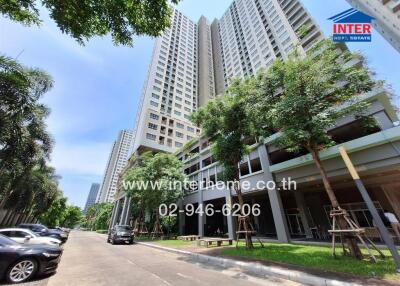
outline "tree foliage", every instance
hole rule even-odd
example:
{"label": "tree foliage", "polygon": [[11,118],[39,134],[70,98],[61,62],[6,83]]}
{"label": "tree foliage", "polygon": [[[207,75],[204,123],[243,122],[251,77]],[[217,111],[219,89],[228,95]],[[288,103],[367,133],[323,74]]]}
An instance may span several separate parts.
{"label": "tree foliage", "polygon": [[89,229],[96,230],[104,230],[108,229],[110,222],[112,212],[113,208],[113,204],[111,203],[96,203],[89,208],[86,214],[86,220],[85,224]]}
{"label": "tree foliage", "polygon": [[56,199],[55,199],[45,213],[41,214],[40,218],[39,216],[39,221],[45,225],[50,227],[61,226],[65,219],[67,206],[67,198],[64,197],[60,194],[59,193]]}
{"label": "tree foliage", "polygon": [[[246,106],[247,97],[256,91],[253,78],[249,78],[242,80],[237,79],[232,82],[227,95],[214,99],[194,113],[191,118],[194,123],[202,128],[204,133],[212,143],[211,151],[214,158],[223,166],[225,181],[236,181],[235,190],[241,209],[244,203],[241,189],[239,184],[240,172],[238,166],[244,155],[250,153],[250,145],[258,132],[255,128],[253,118],[254,114]],[[245,233],[247,249],[253,248],[251,233]],[[244,222],[244,230],[249,230],[250,223],[248,216],[243,216]]]}
{"label": "tree foliage", "polygon": [[[242,160],[243,156],[249,153],[250,147],[249,143],[253,142],[253,138],[256,136],[257,132],[254,126],[253,114],[246,107],[247,95],[255,91],[253,79],[240,80],[236,79],[232,83],[226,96],[218,97],[199,109],[192,115],[191,119],[196,125],[201,127],[204,133],[212,143],[212,153],[214,157],[224,168],[224,179],[228,181],[239,180],[239,176],[238,163]],[[242,204],[242,198],[240,189],[237,190],[240,203]]]}
{"label": "tree foliage", "polygon": [[53,167],[47,166],[53,144],[51,136],[47,133],[45,120],[49,113],[48,108],[40,102],[41,97],[54,85],[51,77],[41,70],[24,67],[16,61],[0,55],[0,209],[3,208],[38,217],[46,211],[59,194],[58,183],[58,178]]}
{"label": "tree foliage", "polygon": [[170,154],[159,153],[155,154],[149,152],[142,155],[139,166],[133,168],[127,171],[123,178],[125,182],[133,182],[137,183],[140,182],[147,183],[145,186],[133,188],[126,191],[133,201],[140,205],[143,211],[150,213],[158,209],[159,205],[164,203],[168,205],[171,203],[176,203],[177,200],[183,196],[183,183],[186,177],[183,172],[183,167],[182,162],[177,159],[174,155]]}
{"label": "tree foliage", "polygon": [[[345,48],[329,40],[323,40],[305,55],[295,51],[286,61],[276,60],[268,70],[258,74],[256,82],[258,92],[248,96],[248,108],[252,109],[262,130],[274,131],[280,134],[273,143],[290,152],[298,152],[306,149],[311,155],[321,176],[325,189],[334,209],[339,209],[339,203],[331,185],[324,167],[319,156],[319,151],[335,143],[327,130],[333,127],[339,118],[351,113],[358,114],[366,107],[359,95],[371,90],[376,83],[371,78],[371,73],[366,66],[361,55],[357,53],[352,53]],[[360,258],[362,256],[355,239],[346,239],[350,252],[355,256]],[[340,219],[339,223],[342,229],[347,228],[345,220]]]}
{"label": "tree foliage", "polygon": [[83,216],[81,209],[77,206],[68,206],[65,211],[64,221],[62,222],[61,222],[60,226],[66,227],[68,228],[72,228],[78,225],[82,222]]}
{"label": "tree foliage", "polygon": [[255,107],[262,121],[271,124],[274,130],[281,133],[276,143],[292,152],[296,152],[303,148],[320,150],[333,143],[332,139],[327,132],[329,128],[333,127],[338,119],[351,112],[362,110],[366,106],[361,102],[357,102],[360,94],[371,90],[375,83],[370,78],[371,73],[366,67],[360,54],[352,53],[345,49],[340,49],[338,45],[329,40],[324,40],[307,54],[304,58],[300,53],[293,53],[287,61],[276,60],[268,71],[258,74],[260,91],[256,97],[251,97],[250,102],[256,101]]}
{"label": "tree foliage", "polygon": [[[168,0],[105,0],[101,1],[81,0],[70,0],[66,1],[50,0],[42,0],[38,1],[32,0],[0,0],[0,13],[12,20],[20,22],[26,25],[39,25],[41,22],[39,12],[42,6],[48,10],[50,15],[62,32],[68,34],[82,44],[89,39],[95,36],[104,36],[110,33],[115,44],[130,45],[132,44],[134,36],[140,35],[159,36],[170,24],[170,19],[172,11]],[[180,0],[171,0],[172,3],[177,4]]]}

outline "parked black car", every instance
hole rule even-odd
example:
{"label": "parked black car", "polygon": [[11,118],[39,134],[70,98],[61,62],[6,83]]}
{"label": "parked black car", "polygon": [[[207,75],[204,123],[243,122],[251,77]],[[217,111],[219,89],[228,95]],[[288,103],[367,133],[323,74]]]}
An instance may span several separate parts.
{"label": "parked black car", "polygon": [[134,238],[134,236],[132,228],[128,225],[116,225],[109,231],[108,236],[107,242],[113,244],[122,242],[125,243],[133,244]]}
{"label": "parked black car", "polygon": [[54,229],[50,229],[43,225],[39,224],[21,224],[16,227],[29,229],[35,233],[41,236],[46,236],[55,238],[61,240],[63,244],[67,241],[68,237],[68,233],[65,232],[60,230]]}
{"label": "parked black car", "polygon": [[37,245],[32,245],[20,244],[0,234],[0,280],[6,279],[10,283],[18,283],[26,281],[37,275],[40,275],[55,272],[57,268],[62,254],[62,250],[60,247],[41,244]]}

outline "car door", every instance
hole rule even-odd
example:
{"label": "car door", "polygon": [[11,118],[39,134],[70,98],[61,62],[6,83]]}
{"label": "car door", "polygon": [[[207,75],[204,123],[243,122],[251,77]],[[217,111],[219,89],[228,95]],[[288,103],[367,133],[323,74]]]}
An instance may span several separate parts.
{"label": "car door", "polygon": [[14,248],[9,246],[7,243],[3,243],[1,236],[0,239],[0,277],[3,277],[10,264],[19,258],[19,254]]}

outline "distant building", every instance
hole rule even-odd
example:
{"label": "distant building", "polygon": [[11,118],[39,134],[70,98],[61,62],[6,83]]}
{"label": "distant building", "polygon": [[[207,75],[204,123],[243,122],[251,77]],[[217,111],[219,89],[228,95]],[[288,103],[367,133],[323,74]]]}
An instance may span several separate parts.
{"label": "distant building", "polygon": [[83,212],[86,213],[90,207],[94,204],[95,204],[99,189],[100,189],[100,184],[98,183],[92,183],[87,199]]}
{"label": "distant building", "polygon": [[113,144],[113,146],[109,157],[100,191],[97,196],[96,203],[113,202],[114,198],[117,188],[118,176],[125,166],[128,160],[129,155],[131,151],[133,139],[133,132],[130,130],[123,130],[119,132],[117,140]]}
{"label": "distant building", "polygon": [[368,1],[362,0],[347,0],[348,3],[355,8],[373,17],[372,24],[375,28],[396,50],[400,52],[400,1],[396,0],[372,0]]}

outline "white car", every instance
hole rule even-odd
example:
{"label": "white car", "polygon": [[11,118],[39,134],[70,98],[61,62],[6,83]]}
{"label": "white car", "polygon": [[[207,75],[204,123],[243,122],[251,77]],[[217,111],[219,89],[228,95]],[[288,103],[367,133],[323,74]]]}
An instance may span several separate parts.
{"label": "white car", "polygon": [[4,229],[0,229],[0,234],[4,235],[17,242],[23,244],[41,244],[54,245],[58,246],[61,245],[61,241],[57,239],[50,237],[40,236],[28,229],[18,228],[8,228]]}

